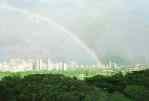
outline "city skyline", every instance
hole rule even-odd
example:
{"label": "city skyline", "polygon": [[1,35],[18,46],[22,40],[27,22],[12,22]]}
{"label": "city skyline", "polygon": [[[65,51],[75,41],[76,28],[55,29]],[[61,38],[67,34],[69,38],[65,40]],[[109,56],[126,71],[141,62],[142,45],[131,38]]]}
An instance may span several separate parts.
{"label": "city skyline", "polygon": [[149,24],[148,19],[148,6],[149,2],[145,0],[141,1],[137,0],[136,1],[124,0],[115,0],[107,1],[109,0],[95,1],[91,2],[88,0],[69,0],[56,1],[48,0],[12,0],[14,1],[6,0],[0,0],[0,55],[0,59],[4,59],[8,56],[15,55],[19,56],[24,55],[34,55],[32,56],[46,55],[50,57],[54,61],[66,61],[73,60],[77,61],[81,63],[95,63],[98,61],[103,61],[103,58],[108,57],[117,57],[125,60],[126,59],[132,63],[145,63],[149,64],[149,53],[148,55],[149,47],[148,45],[149,41],[148,30]]}

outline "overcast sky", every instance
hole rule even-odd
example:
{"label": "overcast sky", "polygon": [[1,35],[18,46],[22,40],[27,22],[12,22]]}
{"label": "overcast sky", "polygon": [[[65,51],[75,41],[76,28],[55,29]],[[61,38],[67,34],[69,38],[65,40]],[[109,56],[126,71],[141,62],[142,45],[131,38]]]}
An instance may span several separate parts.
{"label": "overcast sky", "polygon": [[[97,55],[99,59],[109,54],[125,57],[129,58],[130,60],[141,59],[139,58],[146,60],[146,62],[149,62],[149,44],[149,18],[149,7],[148,9],[149,1],[147,0],[85,0],[0,0],[1,5],[5,5],[20,9],[30,13],[26,14],[5,8],[0,8],[0,51],[1,57],[5,57],[14,50],[17,50],[16,54],[20,53],[21,54],[31,54],[35,53],[39,55],[38,53],[42,50],[42,54],[47,55],[47,54],[54,60],[58,58],[63,61],[68,60],[73,60],[86,62],[91,61],[95,61],[96,57],[93,55]],[[29,16],[30,14],[39,15],[53,20],[53,22],[59,24],[58,26],[54,24],[50,24],[45,21],[38,21],[38,19],[30,18]],[[81,42],[78,42],[67,34],[65,34],[69,32],[74,35],[77,40],[81,40]],[[66,32],[62,30],[61,26],[65,28]],[[85,55],[81,56],[82,52]],[[85,59],[90,58],[92,59]]]}

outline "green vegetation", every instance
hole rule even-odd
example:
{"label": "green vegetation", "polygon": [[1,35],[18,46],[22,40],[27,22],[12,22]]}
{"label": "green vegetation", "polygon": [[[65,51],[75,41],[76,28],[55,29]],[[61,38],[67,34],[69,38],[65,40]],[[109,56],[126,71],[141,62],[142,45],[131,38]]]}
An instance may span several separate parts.
{"label": "green vegetation", "polygon": [[143,70],[141,71],[137,71],[125,74],[125,76],[122,72],[118,72],[110,73],[112,75],[103,75],[99,74],[96,72],[94,72],[98,74],[92,75],[92,72],[83,71],[84,74],[85,72],[86,77],[82,80],[77,75],[81,73],[82,72],[78,71],[75,73],[71,71],[70,72],[66,71],[63,73],[59,71],[60,72],[53,72],[53,74],[50,72],[36,72],[8,73],[10,72],[4,73],[0,73],[1,74],[0,87],[0,101],[149,101],[149,70]]}
{"label": "green vegetation", "polygon": [[0,72],[0,78],[2,78],[6,76],[16,76],[14,75],[23,77],[25,76],[35,74],[62,74],[69,77],[75,77],[79,79],[82,79],[82,76],[87,77],[92,77],[97,75],[101,75],[110,76],[115,74],[119,72],[121,72],[125,74],[130,71],[127,70],[129,69],[123,68],[121,66],[121,69],[107,68],[92,68],[88,67],[90,68],[83,68],[64,70],[66,71],[62,70],[58,70],[46,71],[42,70],[44,71],[40,70],[41,71],[36,71],[20,72],[14,72],[16,73],[8,72]]}

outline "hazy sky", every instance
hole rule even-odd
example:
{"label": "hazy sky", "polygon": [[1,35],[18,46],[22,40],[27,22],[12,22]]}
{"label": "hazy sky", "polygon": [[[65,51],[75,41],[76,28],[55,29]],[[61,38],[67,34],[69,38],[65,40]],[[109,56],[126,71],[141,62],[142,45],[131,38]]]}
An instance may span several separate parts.
{"label": "hazy sky", "polygon": [[[66,30],[72,32],[74,36],[78,39],[82,40],[81,44],[74,39],[68,35],[58,26],[52,24],[47,24],[46,21],[37,21],[37,19],[28,18],[28,16],[17,12],[2,8],[0,8],[0,53],[2,54],[8,50],[18,50],[22,54],[26,54],[39,53],[42,49],[43,54],[48,54],[52,59],[59,58],[59,60],[75,59],[78,61],[82,61],[86,62],[95,60],[93,55],[85,49],[90,47],[90,51],[94,51],[97,56],[101,58],[108,54],[130,58],[128,59],[132,60],[136,60],[143,59],[149,63],[149,44],[149,19],[148,21],[149,14],[149,0],[0,0],[0,4],[5,4],[21,9],[25,10],[32,14],[32,13],[43,16],[47,17],[57,23],[65,27]],[[85,60],[89,57],[94,59]],[[16,52],[17,55],[19,52]],[[84,55],[80,54],[84,53]]]}

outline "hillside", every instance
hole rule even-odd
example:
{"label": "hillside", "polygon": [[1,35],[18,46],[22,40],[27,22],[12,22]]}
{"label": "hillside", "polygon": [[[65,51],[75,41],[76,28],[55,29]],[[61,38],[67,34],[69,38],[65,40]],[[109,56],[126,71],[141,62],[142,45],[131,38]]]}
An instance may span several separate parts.
{"label": "hillside", "polygon": [[130,73],[124,75],[120,72],[110,76],[97,75],[92,77],[85,78],[84,80],[80,80],[75,77],[70,77],[59,74],[32,74],[23,76],[17,75],[13,73],[11,75],[3,77],[0,82],[0,101],[148,101],[149,99],[149,70],[144,70],[142,71],[138,71]]}

